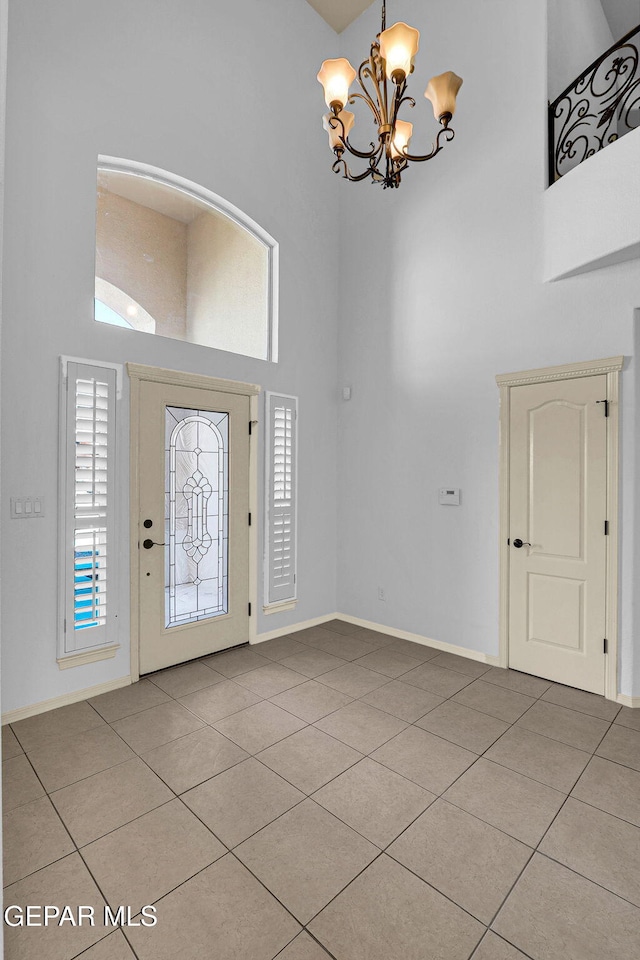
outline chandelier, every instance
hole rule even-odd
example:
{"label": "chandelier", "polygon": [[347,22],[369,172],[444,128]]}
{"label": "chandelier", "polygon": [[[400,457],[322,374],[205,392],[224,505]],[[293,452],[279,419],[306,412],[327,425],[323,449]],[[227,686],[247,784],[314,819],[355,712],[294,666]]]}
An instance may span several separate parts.
{"label": "chandelier", "polygon": [[[449,124],[455,111],[456,97],[463,80],[450,70],[429,80],[424,96],[432,102],[435,117],[441,125],[431,151],[423,156],[409,153],[409,144],[413,131],[413,124],[398,117],[403,104],[415,107],[415,100],[406,93],[408,76],[413,72],[413,64],[419,43],[419,31],[401,21],[386,29],[386,0],[383,0],[381,31],[371,46],[369,57],[362,62],[357,73],[348,60],[343,58],[324,61],[317,77],[324,89],[325,101],[331,112],[323,116],[323,125],[329,136],[329,144],[336,158],[331,169],[354,182],[371,177],[372,182],[382,183],[383,188],[398,188],[402,174],[411,162],[421,162],[432,159],[455,134]],[[344,107],[348,104],[354,104],[356,99],[364,100],[372,112],[377,129],[377,142],[371,142],[368,150],[357,150],[348,138],[355,123],[355,115]],[[345,158],[345,152],[368,162],[364,172],[352,174]],[[356,77],[361,91],[350,94],[349,90]]]}

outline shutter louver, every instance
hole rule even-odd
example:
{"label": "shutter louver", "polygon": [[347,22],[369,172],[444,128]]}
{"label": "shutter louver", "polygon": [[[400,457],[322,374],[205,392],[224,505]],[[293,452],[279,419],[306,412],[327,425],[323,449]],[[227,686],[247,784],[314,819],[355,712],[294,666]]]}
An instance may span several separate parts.
{"label": "shutter louver", "polygon": [[269,434],[269,466],[268,487],[269,493],[267,525],[267,558],[268,566],[267,589],[267,604],[296,599],[296,456],[297,402],[295,398],[269,394],[267,399]]}
{"label": "shutter louver", "polygon": [[66,441],[67,446],[65,543],[67,560],[65,649],[66,653],[107,643],[109,570],[109,557],[112,550],[114,449],[115,373],[109,369],[71,362],[67,365],[67,418]]}

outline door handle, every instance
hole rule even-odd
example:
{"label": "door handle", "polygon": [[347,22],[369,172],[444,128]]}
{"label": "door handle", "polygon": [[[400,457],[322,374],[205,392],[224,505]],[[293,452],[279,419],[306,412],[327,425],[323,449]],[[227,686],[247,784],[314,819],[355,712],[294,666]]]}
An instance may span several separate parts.
{"label": "door handle", "polygon": [[514,547],[518,548],[518,549],[524,546],[529,546],[531,548],[532,544],[527,542],[523,542],[520,538],[515,538],[513,542]]}
{"label": "door handle", "polygon": [[146,550],[150,549],[154,546],[163,546],[167,544],[163,543],[155,542],[150,539],[145,539],[142,545]]}

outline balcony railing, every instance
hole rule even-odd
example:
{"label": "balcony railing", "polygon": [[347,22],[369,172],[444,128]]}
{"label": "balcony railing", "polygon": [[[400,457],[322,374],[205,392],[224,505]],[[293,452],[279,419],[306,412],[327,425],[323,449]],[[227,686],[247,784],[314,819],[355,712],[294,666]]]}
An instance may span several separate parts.
{"label": "balcony railing", "polygon": [[627,34],[586,69],[548,108],[549,140],[549,184],[553,183],[576,166],[622,136],[640,125],[640,74],[639,61],[640,25]]}

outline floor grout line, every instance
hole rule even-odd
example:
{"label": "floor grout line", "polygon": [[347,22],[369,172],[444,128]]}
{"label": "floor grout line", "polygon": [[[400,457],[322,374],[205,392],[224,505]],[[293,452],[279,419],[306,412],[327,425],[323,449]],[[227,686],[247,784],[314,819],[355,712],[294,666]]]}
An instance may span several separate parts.
{"label": "floor grout line", "polygon": [[638,910],[640,910],[640,904],[630,900],[625,896],[610,889],[592,878],[581,873],[573,867],[566,863],[557,859],[551,855],[543,851],[536,849],[535,853],[542,857],[566,869],[576,876],[590,883],[614,897],[628,904]]}
{"label": "floor grout line", "polygon": [[[418,726],[418,722],[435,710],[444,703],[451,701],[470,710],[497,720],[502,719],[483,711],[455,700],[456,695],[466,689],[473,683],[484,678],[484,673],[489,672],[492,668],[491,666],[482,674],[476,677],[472,677],[456,669],[435,664],[439,669],[454,673],[461,677],[465,677],[469,681],[463,687],[446,697],[442,698],[442,702],[431,708],[424,714],[416,720],[412,721],[407,721],[393,713],[365,702],[363,698],[392,683],[397,682],[403,682],[434,696],[442,697],[442,694],[431,691],[403,679],[407,674],[421,666],[427,665],[431,660],[447,651],[436,651],[434,657],[422,661],[416,666],[409,667],[406,672],[395,677],[390,677],[373,668],[358,663],[358,661],[378,651],[383,652],[385,648],[394,642],[398,638],[392,637],[387,643],[353,660],[346,661],[345,666],[349,664],[358,665],[383,678],[385,682],[372,691],[367,691],[356,698],[348,694],[343,694],[350,697],[349,702],[333,710],[311,723],[284,707],[282,707],[278,704],[272,704],[299,720],[306,724],[298,730],[275,741],[255,754],[247,750],[248,756],[200,782],[188,788],[180,794],[179,794],[168,784],[163,779],[144,759],[136,750],[134,750],[112,725],[120,720],[130,717],[138,716],[154,707],[148,707],[141,711],[137,711],[127,717],[121,718],[111,721],[106,721],[92,704],[89,704],[100,719],[106,723],[111,729],[132,751],[134,756],[97,772],[72,783],[59,788],[51,792],[47,791],[30,759],[28,753],[24,753],[31,767],[55,811],[58,818],[62,824],[74,847],[74,851],[80,855],[81,860],[104,899],[108,903],[106,896],[103,893],[99,883],[94,876],[84,858],[82,851],[86,846],[111,834],[124,827],[172,802],[176,799],[180,800],[184,808],[200,823],[206,828],[217,841],[221,843],[224,851],[213,861],[183,880],[170,890],[165,893],[155,901],[157,903],[174,892],[214,864],[218,862],[229,854],[248,871],[248,872],[268,893],[276,902],[280,904],[285,911],[296,921],[329,957],[334,957],[322,943],[315,938],[314,935],[307,930],[307,926],[321,913],[338,897],[342,895],[351,885],[359,877],[382,856],[386,855],[392,860],[428,886],[465,913],[484,926],[485,930],[480,940],[473,949],[471,957],[475,956],[487,935],[488,931],[510,896],[536,853],[543,856],[551,862],[556,863],[568,870],[575,875],[582,878],[608,892],[622,901],[638,909],[640,905],[636,904],[592,879],[583,875],[579,871],[556,859],[552,856],[541,852],[539,848],[551,829],[556,820],[565,806],[569,798],[577,800],[579,799],[572,796],[572,792],[582,777],[589,764],[596,756],[596,752],[601,746],[603,741],[614,725],[617,714],[610,720],[605,721],[608,725],[594,749],[590,751],[580,747],[576,747],[552,736],[548,736],[539,733],[535,730],[529,730],[525,725],[520,723],[521,719],[539,702],[544,702],[586,717],[592,717],[593,719],[604,720],[602,717],[595,717],[591,714],[565,706],[550,700],[542,700],[543,696],[550,689],[549,685],[542,694],[536,697],[531,697],[527,694],[520,694],[519,691],[511,690],[498,684],[493,684],[499,689],[501,689],[524,696],[530,697],[532,702],[520,716],[510,723],[505,720],[500,721],[503,723],[508,723],[506,730],[498,737],[480,754],[476,755],[474,759],[465,770],[456,777],[441,793],[435,794],[436,799],[431,801],[410,823],[406,825],[396,838],[395,836],[384,848],[381,848],[358,830],[341,818],[323,806],[314,796],[319,791],[341,777],[345,773],[357,766],[365,758],[379,764],[409,783],[414,784],[433,796],[435,791],[429,790],[420,783],[402,774],[378,760],[373,759],[372,754],[386,744],[392,741],[397,737],[402,735],[410,727],[414,727],[436,737],[446,743],[450,744],[475,755],[475,750],[471,750],[467,747],[454,740],[450,740],[446,737],[432,732]],[[428,881],[421,877],[400,861],[396,860],[394,856],[388,852],[392,844],[416,823],[438,798],[446,803],[452,803],[453,806],[482,823],[486,824],[493,829],[529,848],[531,852],[524,865],[494,915],[489,924],[479,920],[469,911]],[[302,923],[278,898],[260,878],[255,875],[252,871],[234,852],[237,848],[247,841],[253,838],[263,830],[272,825],[287,814],[303,803],[306,800],[312,800],[317,807],[327,813],[350,830],[357,836],[366,841],[378,850],[372,860],[368,863],[343,887],[306,923]],[[138,759],[170,790],[173,795],[171,798],[145,812],[108,832],[95,840],[91,841],[82,848],[78,847],[61,815],[52,800],[52,795],[68,786],[86,781],[92,777],[129,762],[134,759]],[[258,761],[265,768],[303,794],[303,797],[276,817],[247,837],[240,841],[233,847],[229,847],[215,832],[215,831],[204,822],[197,813],[190,808],[183,798],[184,795],[191,790],[202,786],[234,768],[249,759],[253,759]],[[470,813],[459,807],[454,803],[445,799],[445,795],[450,788],[460,779],[466,775],[476,764],[479,759],[485,759],[490,762],[509,770],[516,775],[532,782],[540,784],[562,795],[564,798],[561,805],[542,835],[537,845],[533,847],[496,826],[487,822],[480,817]],[[534,735],[550,741],[560,743],[573,749],[588,755],[589,759],[568,792],[561,791],[547,783],[536,779],[513,768],[485,756],[492,746],[510,731],[515,725],[519,725],[528,732]],[[356,760],[343,770],[308,794],[286,778],[278,771],[273,769],[259,757],[259,753],[263,752],[278,744],[284,743],[288,739],[293,736],[306,730],[311,727],[315,729],[327,736],[342,746],[346,746],[360,754]],[[316,725],[327,718],[344,709],[344,707],[357,702],[376,710],[385,715],[389,716],[405,724],[404,729],[393,735],[376,746],[368,752],[359,751],[348,742],[342,740],[338,737],[326,732]],[[252,706],[242,708],[215,721],[211,722],[200,716],[180,701],[180,699],[159,687],[157,688],[170,699],[162,702],[166,703],[173,702],[178,703],[200,720],[204,725],[198,729],[202,730],[207,728],[212,729],[230,743],[239,748],[244,749],[241,745],[232,740],[214,727],[213,723],[226,719],[230,716],[235,716]],[[295,684],[283,691],[280,691],[270,697],[264,697],[254,692],[250,687],[246,687],[241,683],[236,684],[239,688],[249,691],[259,698],[257,703],[272,703],[272,697],[276,697],[305,683],[310,681],[314,681],[319,683],[331,690],[337,690],[328,684],[323,684],[321,677],[339,668],[331,667],[324,674],[320,674],[313,677],[308,677],[303,674],[299,674],[301,678],[299,683]],[[580,800],[580,801],[605,814],[640,829],[640,826],[615,815],[610,813],[594,804]],[[599,759],[614,763],[640,774],[640,771],[635,768],[603,756],[598,756]],[[177,743],[199,731],[195,730],[167,742],[167,744]],[[274,665],[281,665],[287,670],[295,672],[295,668],[286,666],[279,661],[266,657],[272,661],[271,664],[266,664],[263,666]],[[300,935],[298,933],[289,943],[282,948],[276,956],[280,956],[287,948]],[[364,639],[359,637],[355,634],[339,634],[346,639]],[[126,941],[136,958],[138,956],[133,949],[129,940],[126,936],[125,930],[121,930],[125,935]],[[24,879],[37,873],[51,864],[47,864],[23,878]],[[219,681],[199,690],[207,690],[213,688],[223,681]],[[306,644],[312,650],[316,650],[322,652],[321,648],[314,647],[312,641]],[[76,957],[80,957],[91,948],[87,948],[79,954],[75,954]],[[234,683],[237,678],[224,677],[224,679]],[[204,664],[214,672],[216,668],[210,664]],[[631,727],[624,727],[624,729],[629,729],[640,735],[640,731],[636,731]],[[99,942],[103,940],[114,931],[109,931]],[[205,658],[199,658],[191,662],[197,663]],[[59,858],[52,863],[58,862],[67,856]],[[22,747],[19,737],[15,736],[18,740],[18,744]],[[208,654],[206,658],[210,659],[212,655]],[[503,937],[502,938],[508,944],[510,942]],[[290,636],[295,640],[295,633]],[[158,747],[165,746],[166,744],[159,744]],[[191,694],[183,694],[184,698]],[[329,627],[326,632],[332,632]],[[157,704],[153,706],[160,706],[163,704]],[[16,809],[25,804],[20,804]],[[522,956],[528,956],[524,952]],[[252,669],[263,669],[260,667]],[[305,651],[298,651],[299,654]],[[191,693],[198,693],[198,690]],[[245,674],[239,674],[238,676],[242,676]],[[150,682],[154,682],[150,677]],[[21,881],[12,881],[15,883]],[[306,641],[298,641],[304,643]],[[229,648],[232,650],[237,648]],[[518,946],[517,949],[522,950]],[[252,671],[245,671],[248,673]]]}
{"label": "floor grout line", "polygon": [[463,906],[437,887],[431,882],[422,877],[410,867],[385,850],[381,854],[388,857],[396,864],[408,872],[450,903],[463,912],[477,923],[481,924],[485,929],[485,933],[489,926],[485,921],[481,920],[467,908]]}
{"label": "floor grout line", "polygon": [[489,933],[491,933],[497,938],[511,946],[520,953],[521,953],[525,960],[537,960],[531,955],[506,938],[503,934],[499,934],[489,926],[485,932],[485,933],[485,934],[469,959],[472,960],[476,957],[477,952]]}
{"label": "floor grout line", "polygon": [[[569,798],[601,813],[603,813],[621,822],[640,829],[640,822],[635,822],[612,812],[608,809],[605,809],[590,801],[586,800],[581,797],[575,796],[572,791]],[[601,759],[600,757],[595,759]],[[632,772],[638,772],[637,770]],[[575,789],[576,784],[573,789]]]}
{"label": "floor grout line", "polygon": [[120,931],[125,941],[126,946],[131,950],[132,955],[136,960],[140,960],[138,953],[134,951],[134,949],[126,938],[122,929],[123,928],[115,928],[115,929],[99,940],[94,944],[85,949],[80,954],[75,954],[71,960],[82,960],[82,958],[88,956],[89,952],[98,944],[101,943],[110,936],[115,936],[118,930]]}

